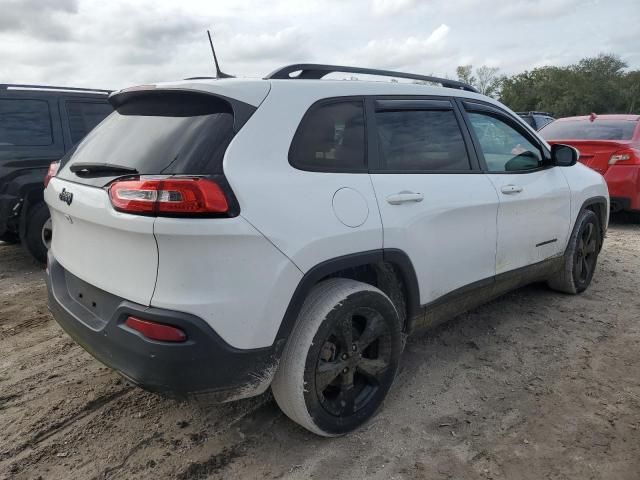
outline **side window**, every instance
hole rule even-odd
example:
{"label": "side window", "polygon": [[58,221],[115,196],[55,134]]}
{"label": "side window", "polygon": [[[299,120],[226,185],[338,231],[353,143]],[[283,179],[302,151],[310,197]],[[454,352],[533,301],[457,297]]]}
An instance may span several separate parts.
{"label": "side window", "polygon": [[43,100],[25,99],[0,99],[0,147],[5,146],[46,146],[53,144],[51,119],[48,102]]}
{"label": "side window", "polygon": [[305,170],[324,171],[362,171],[366,168],[365,153],[365,135],[363,102],[359,100],[326,103],[313,107],[304,117],[293,140],[289,154],[289,160],[292,166]]}
{"label": "side window", "polygon": [[464,140],[453,110],[402,110],[398,111],[380,111],[376,113],[376,119],[380,153],[383,167],[387,170],[398,171],[467,171],[471,168]]}
{"label": "side window", "polygon": [[539,168],[542,164],[542,156],[541,151],[516,130],[505,122],[489,114],[474,112],[469,112],[468,117],[477,137],[489,171],[496,172],[524,171]]}
{"label": "side window", "polygon": [[69,127],[72,143],[78,143],[90,131],[102,121],[107,116],[114,110],[110,104],[101,102],[86,102],[68,101],[66,104],[66,109],[69,121]]}

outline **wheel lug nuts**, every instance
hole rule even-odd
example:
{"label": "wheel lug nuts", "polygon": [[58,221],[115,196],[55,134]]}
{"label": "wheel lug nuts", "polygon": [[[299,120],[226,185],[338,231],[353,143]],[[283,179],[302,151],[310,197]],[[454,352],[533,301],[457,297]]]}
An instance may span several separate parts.
{"label": "wheel lug nuts", "polygon": [[343,359],[341,360],[345,360],[349,357],[348,356],[347,354],[343,354],[341,358]]}
{"label": "wheel lug nuts", "polygon": [[355,344],[352,345],[352,350],[355,351],[357,351],[357,345]]}
{"label": "wheel lug nuts", "polygon": [[343,373],[345,374],[348,373],[349,370],[348,367],[346,367],[343,369]]}

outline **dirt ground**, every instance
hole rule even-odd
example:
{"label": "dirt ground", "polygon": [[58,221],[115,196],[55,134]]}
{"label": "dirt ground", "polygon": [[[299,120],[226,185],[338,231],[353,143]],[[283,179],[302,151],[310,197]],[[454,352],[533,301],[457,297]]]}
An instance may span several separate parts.
{"label": "dirt ground", "polygon": [[591,289],[579,296],[557,294],[539,285],[522,289],[462,316],[433,331],[409,340],[398,378],[382,410],[365,428],[339,439],[321,439],[296,426],[281,413],[270,396],[209,408],[163,399],[133,387],[93,359],[63,333],[47,312],[43,271],[16,246],[0,243],[0,479],[56,479],[167,478],[184,479],[246,478],[251,479],[354,478],[393,479],[640,479],[640,226],[620,221],[612,223]]}

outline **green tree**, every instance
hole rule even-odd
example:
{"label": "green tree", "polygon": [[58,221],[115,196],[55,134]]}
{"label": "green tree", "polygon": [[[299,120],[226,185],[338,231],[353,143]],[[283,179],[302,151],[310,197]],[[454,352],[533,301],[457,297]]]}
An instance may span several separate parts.
{"label": "green tree", "polygon": [[501,85],[504,79],[499,73],[499,69],[495,67],[482,66],[477,69],[474,77],[472,65],[463,65],[457,67],[456,72],[458,80],[474,87],[481,93],[485,95],[495,97],[499,96]]}
{"label": "green tree", "polygon": [[587,115],[591,112],[602,113],[632,113],[640,110],[640,71],[625,72],[626,63],[614,54],[601,54],[595,57],[586,58],[573,65],[562,67],[544,66],[503,79],[500,97],[501,101],[516,111],[542,110],[551,112],[557,116]]}
{"label": "green tree", "polygon": [[473,86],[476,82],[476,78],[474,77],[472,72],[473,68],[472,65],[457,66],[456,73],[459,81],[460,81]]}

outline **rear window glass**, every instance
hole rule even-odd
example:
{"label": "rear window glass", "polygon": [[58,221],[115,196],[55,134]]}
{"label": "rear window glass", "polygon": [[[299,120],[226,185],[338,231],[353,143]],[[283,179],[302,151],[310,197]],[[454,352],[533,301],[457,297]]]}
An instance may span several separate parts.
{"label": "rear window glass", "polygon": [[312,108],[303,119],[293,140],[289,156],[290,162],[293,166],[304,170],[325,171],[361,171],[365,169],[365,139],[364,112],[362,100],[343,101],[320,104]]}
{"label": "rear window glass", "polygon": [[439,111],[434,110],[416,111],[406,111],[385,111],[376,113],[380,151],[384,168],[393,171],[462,171],[471,169],[463,137],[453,110]]}
{"label": "rear window glass", "polygon": [[586,140],[630,140],[637,125],[637,121],[613,120],[599,120],[591,121],[587,119],[580,120],[556,121],[545,126],[540,132],[541,136],[547,140],[565,139]]}
{"label": "rear window glass", "polygon": [[222,173],[222,158],[234,134],[233,127],[234,121],[232,108],[227,102],[212,95],[177,92],[148,94],[135,97],[121,105],[96,128],[90,132],[65,161],[59,177],[77,180],[77,176],[69,171],[68,167],[74,163],[104,163],[132,167],[142,174],[211,174]]}
{"label": "rear window glass", "polygon": [[0,147],[5,146],[46,146],[53,144],[52,137],[51,119],[48,102],[43,100],[25,99],[0,99]]}
{"label": "rear window glass", "polygon": [[520,116],[526,123],[535,128],[535,123],[534,118],[529,115],[520,115]]}
{"label": "rear window glass", "polygon": [[103,120],[107,116],[113,111],[113,107],[109,104],[105,102],[89,102],[67,101],[66,106],[69,123],[69,127],[71,139],[74,144],[80,141],[83,137]]}

